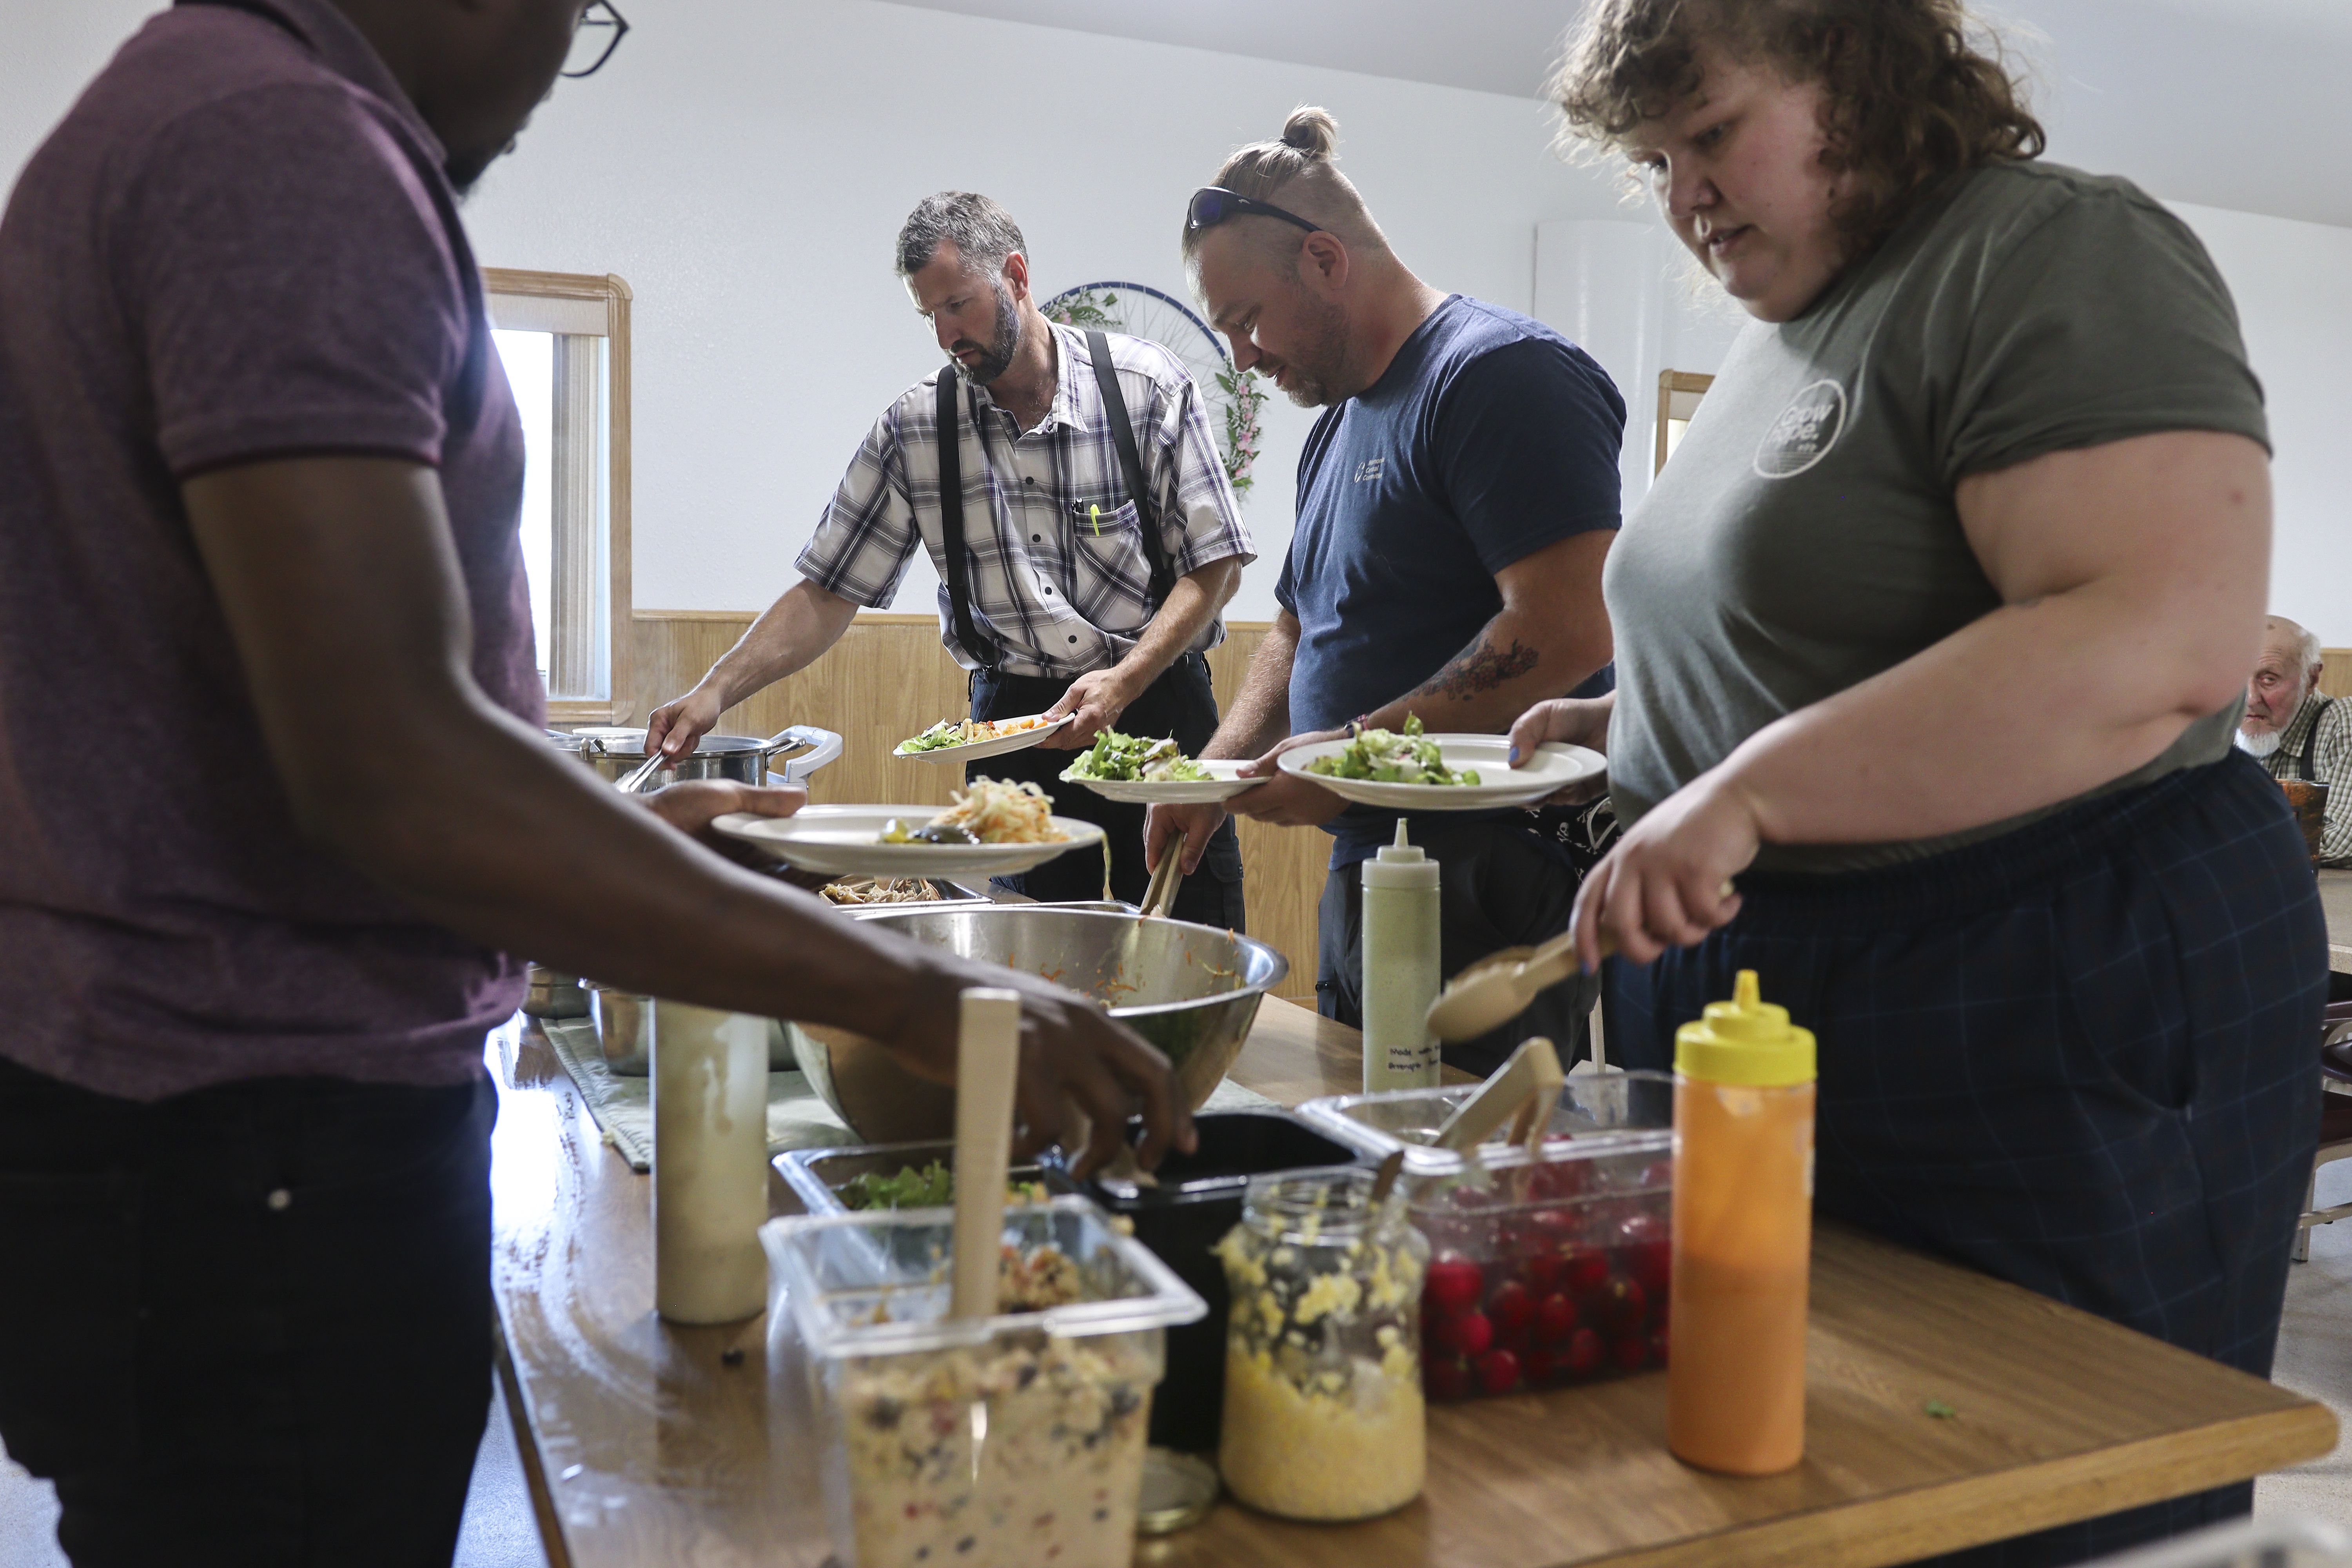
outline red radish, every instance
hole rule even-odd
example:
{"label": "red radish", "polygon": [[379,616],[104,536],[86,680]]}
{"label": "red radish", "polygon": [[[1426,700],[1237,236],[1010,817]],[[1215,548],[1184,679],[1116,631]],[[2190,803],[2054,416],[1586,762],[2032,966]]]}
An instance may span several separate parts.
{"label": "red radish", "polygon": [[1455,1317],[1450,1323],[1451,1347],[1465,1356],[1475,1359],[1487,1351],[1492,1344],[1494,1336],[1490,1320],[1482,1312],[1474,1310]]}
{"label": "red radish", "polygon": [[1551,1352],[1539,1348],[1529,1351],[1522,1359],[1523,1372],[1528,1384],[1532,1387],[1544,1385],[1551,1382],[1559,1373],[1559,1361]]}
{"label": "red radish", "polygon": [[1605,1328],[1621,1332],[1630,1331],[1640,1323],[1647,1310],[1648,1297],[1640,1283],[1622,1276],[1612,1276],[1589,1301],[1595,1320]]}
{"label": "red radish", "polygon": [[1639,1335],[1629,1335],[1619,1340],[1614,1348],[1616,1362],[1626,1370],[1637,1370],[1643,1365],[1647,1358],[1648,1347],[1645,1339]]}
{"label": "red radish", "polygon": [[1424,1295],[1440,1312],[1456,1314],[1475,1305],[1483,1290],[1483,1275],[1477,1264],[1457,1254],[1440,1258],[1428,1266]]}
{"label": "red radish", "polygon": [[1517,1280],[1506,1280],[1494,1290],[1487,1302],[1487,1312],[1498,1329],[1507,1331],[1526,1324],[1533,1315],[1534,1304],[1527,1287]]}
{"label": "red radish", "polygon": [[1570,1249],[1565,1258],[1566,1289],[1580,1294],[1589,1293],[1601,1288],[1610,1277],[1609,1258],[1597,1249],[1579,1247]]}
{"label": "red radish", "polygon": [[1666,1327],[1661,1326],[1653,1331],[1649,1338],[1650,1355],[1656,1364],[1663,1366],[1668,1365],[1669,1336]]}
{"label": "red radish", "polygon": [[1655,1215],[1643,1214],[1628,1217],[1620,1225],[1620,1244],[1624,1250],[1628,1272],[1652,1297],[1662,1297],[1667,1289],[1670,1273],[1671,1247],[1666,1225]]}
{"label": "red radish", "polygon": [[1523,1269],[1528,1286],[1534,1294],[1541,1296],[1557,1289],[1563,1272],[1564,1261],[1557,1251],[1538,1251],[1525,1259]]}
{"label": "red radish", "polygon": [[1556,1342],[1565,1339],[1578,1327],[1578,1314],[1574,1302],[1563,1293],[1556,1291],[1545,1297],[1538,1309],[1537,1326],[1538,1338],[1547,1342]]}
{"label": "red radish", "polygon": [[1600,1335],[1591,1329],[1579,1329],[1570,1339],[1565,1359],[1566,1367],[1572,1376],[1587,1376],[1598,1369],[1603,1358],[1604,1347]]}
{"label": "red radish", "polygon": [[1499,1394],[1508,1393],[1517,1386],[1521,1375],[1518,1357],[1509,1350],[1498,1349],[1490,1352],[1477,1361],[1477,1370],[1481,1385],[1487,1394]]}
{"label": "red radish", "polygon": [[1425,1389],[1430,1398],[1441,1401],[1457,1400],[1466,1396],[1470,1387],[1469,1369],[1460,1359],[1449,1356],[1425,1363],[1424,1376]]}

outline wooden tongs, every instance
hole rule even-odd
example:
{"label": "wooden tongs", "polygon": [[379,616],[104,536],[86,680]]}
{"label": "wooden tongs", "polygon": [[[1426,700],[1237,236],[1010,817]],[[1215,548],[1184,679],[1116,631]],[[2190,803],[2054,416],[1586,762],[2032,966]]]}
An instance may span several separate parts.
{"label": "wooden tongs", "polygon": [[951,1319],[983,1319],[996,1314],[1020,1036],[1021,1004],[1019,993],[1007,989],[974,987],[961,992],[957,1079]]}
{"label": "wooden tongs", "polygon": [[1459,1106],[1441,1127],[1434,1141],[1434,1147],[1460,1152],[1475,1149],[1507,1120],[1513,1124],[1507,1141],[1534,1148],[1546,1131],[1565,1081],[1553,1043],[1538,1036],[1522,1042],[1504,1066],[1486,1079],[1471,1098]]}
{"label": "wooden tongs", "polygon": [[1183,878],[1181,864],[1187,839],[1187,832],[1179,828],[1163,846],[1160,860],[1152,874],[1139,912],[1145,918],[1167,918]]}

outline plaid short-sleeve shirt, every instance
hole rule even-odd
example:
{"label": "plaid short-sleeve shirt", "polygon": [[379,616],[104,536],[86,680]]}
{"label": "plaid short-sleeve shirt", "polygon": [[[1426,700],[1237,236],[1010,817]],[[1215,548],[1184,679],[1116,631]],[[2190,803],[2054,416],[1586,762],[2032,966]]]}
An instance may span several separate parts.
{"label": "plaid short-sleeve shirt", "polygon": [[2308,694],[2281,734],[2278,747],[2260,761],[2274,779],[2302,780],[2302,763],[2306,746],[2312,751],[2312,782],[2329,784],[2321,851],[2322,861],[2332,867],[2352,866],[2352,701],[2330,699],[2315,689]]}
{"label": "plaid short-sleeve shirt", "polygon": [[[1132,647],[1151,616],[1150,563],[1083,333],[1053,324],[1060,375],[1048,415],[1027,433],[980,385],[963,384],[959,427],[967,573],[977,628],[999,645],[996,667],[1016,674],[1065,679],[1113,665]],[[875,423],[796,566],[820,587],[869,609],[889,605],[918,543],[928,549],[943,582],[937,599],[943,646],[968,669],[982,662],[955,638],[947,587],[940,507],[936,374],[961,374],[951,363],[904,393]],[[1255,559],[1254,542],[1242,520],[1195,384],[1172,353],[1147,341],[1113,334],[1108,340],[1168,558],[1181,575],[1228,558]],[[1223,640],[1223,622],[1213,618],[1192,647],[1201,652]]]}

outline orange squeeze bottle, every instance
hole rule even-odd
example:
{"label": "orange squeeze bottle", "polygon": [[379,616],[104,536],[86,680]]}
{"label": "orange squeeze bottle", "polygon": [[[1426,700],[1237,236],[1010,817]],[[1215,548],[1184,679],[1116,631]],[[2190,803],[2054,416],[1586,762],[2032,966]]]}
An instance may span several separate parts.
{"label": "orange squeeze bottle", "polygon": [[1669,1382],[1667,1435],[1671,1452],[1690,1465],[1733,1474],[1763,1476],[1794,1468],[1803,1453],[1805,1356],[1816,1079],[1814,1036],[1790,1025],[1785,1008],[1760,1003],[1757,973],[1742,970],[1731,1002],[1708,1005],[1701,1020],[1681,1026],[1676,1034]]}

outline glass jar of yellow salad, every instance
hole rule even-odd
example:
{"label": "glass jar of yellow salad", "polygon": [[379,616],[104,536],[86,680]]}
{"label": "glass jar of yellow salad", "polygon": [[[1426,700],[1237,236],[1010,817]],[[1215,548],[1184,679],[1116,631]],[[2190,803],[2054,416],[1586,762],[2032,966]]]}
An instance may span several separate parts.
{"label": "glass jar of yellow salad", "polygon": [[1429,1247],[1407,1221],[1402,1195],[1394,1193],[1377,1211],[1370,1204],[1371,1172],[1348,1168],[1281,1173],[1254,1179],[1247,1188],[1242,1222],[1218,1244],[1232,1294],[1219,1465],[1231,1493],[1252,1507],[1296,1520],[1342,1521],[1371,1517],[1401,1507],[1421,1493],[1425,1473],[1424,1413],[1419,1360],[1419,1304]]}

